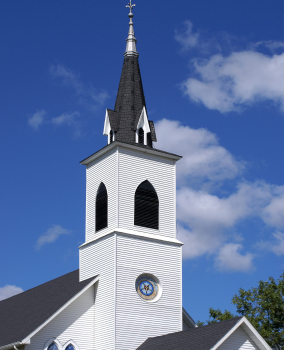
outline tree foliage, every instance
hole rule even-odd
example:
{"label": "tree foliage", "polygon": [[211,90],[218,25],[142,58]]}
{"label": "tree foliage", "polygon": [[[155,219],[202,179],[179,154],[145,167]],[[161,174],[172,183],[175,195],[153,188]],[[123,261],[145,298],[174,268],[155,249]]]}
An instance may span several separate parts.
{"label": "tree foliage", "polygon": [[[247,291],[241,288],[238,293],[232,299],[232,303],[236,306],[238,315],[234,315],[230,312],[226,310],[223,312],[218,309],[216,310],[212,308],[209,309],[209,319],[207,324],[230,319],[236,316],[245,316],[273,349],[284,350],[284,272],[277,281],[271,277],[266,281],[259,281],[258,286]],[[197,325],[204,325],[204,322],[198,321]]]}

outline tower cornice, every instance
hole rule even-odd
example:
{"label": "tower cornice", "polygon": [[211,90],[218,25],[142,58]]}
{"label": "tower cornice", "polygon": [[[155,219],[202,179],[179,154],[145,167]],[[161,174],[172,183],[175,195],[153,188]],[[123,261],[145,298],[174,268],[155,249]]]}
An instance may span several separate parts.
{"label": "tower cornice", "polygon": [[118,141],[114,141],[85,159],[80,162],[80,164],[84,165],[88,165],[89,164],[106,153],[115,148],[127,149],[131,149],[145,154],[154,155],[172,160],[177,161],[183,157],[181,156],[163,151],[144,146],[140,146],[137,144],[130,144]]}

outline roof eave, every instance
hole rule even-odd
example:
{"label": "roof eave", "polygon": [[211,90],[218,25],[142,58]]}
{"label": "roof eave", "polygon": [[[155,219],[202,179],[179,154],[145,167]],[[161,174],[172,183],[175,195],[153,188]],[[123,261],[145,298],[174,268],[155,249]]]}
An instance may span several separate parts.
{"label": "roof eave", "polygon": [[174,154],[155,149],[143,147],[139,147],[133,144],[130,144],[118,141],[114,141],[100,150],[80,162],[80,164],[84,165],[88,165],[89,164],[107,152],[118,146],[125,148],[136,150],[141,152],[144,153],[155,155],[177,161],[183,157],[175,154]]}

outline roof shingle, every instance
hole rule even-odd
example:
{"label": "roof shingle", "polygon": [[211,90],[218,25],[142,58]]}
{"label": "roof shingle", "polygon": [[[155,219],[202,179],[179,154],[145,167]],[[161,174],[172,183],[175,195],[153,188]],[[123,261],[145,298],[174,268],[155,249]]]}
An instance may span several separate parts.
{"label": "roof shingle", "polygon": [[2,346],[20,341],[21,341],[43,323],[67,302],[93,280],[95,277],[79,282],[79,270],[76,270],[67,274],[38,286],[14,296],[0,302],[0,346]]}
{"label": "roof shingle", "polygon": [[148,338],[144,343],[137,348],[137,350],[209,350],[220,340],[226,335],[228,331],[234,327],[241,317],[235,317],[235,318],[228,320],[207,325],[184,331],[169,334],[152,338]]}

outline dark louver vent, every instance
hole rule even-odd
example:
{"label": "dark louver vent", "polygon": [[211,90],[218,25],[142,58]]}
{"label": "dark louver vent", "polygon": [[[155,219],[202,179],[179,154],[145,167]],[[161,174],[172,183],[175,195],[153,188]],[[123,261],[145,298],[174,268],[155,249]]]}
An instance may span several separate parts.
{"label": "dark louver vent", "polygon": [[138,143],[140,144],[144,144],[144,132],[143,128],[139,128],[138,133]]}
{"label": "dark louver vent", "polygon": [[96,231],[98,231],[108,226],[108,198],[107,191],[105,185],[101,183],[98,189],[96,199]]}
{"label": "dark louver vent", "polygon": [[151,228],[158,229],[159,225],[159,204],[158,197],[154,188],[149,181],[143,181],[139,186],[136,191],[135,196],[135,206],[134,221],[134,225]]}
{"label": "dark louver vent", "polygon": [[113,141],[113,132],[111,129],[110,134],[110,143],[114,142]]}

